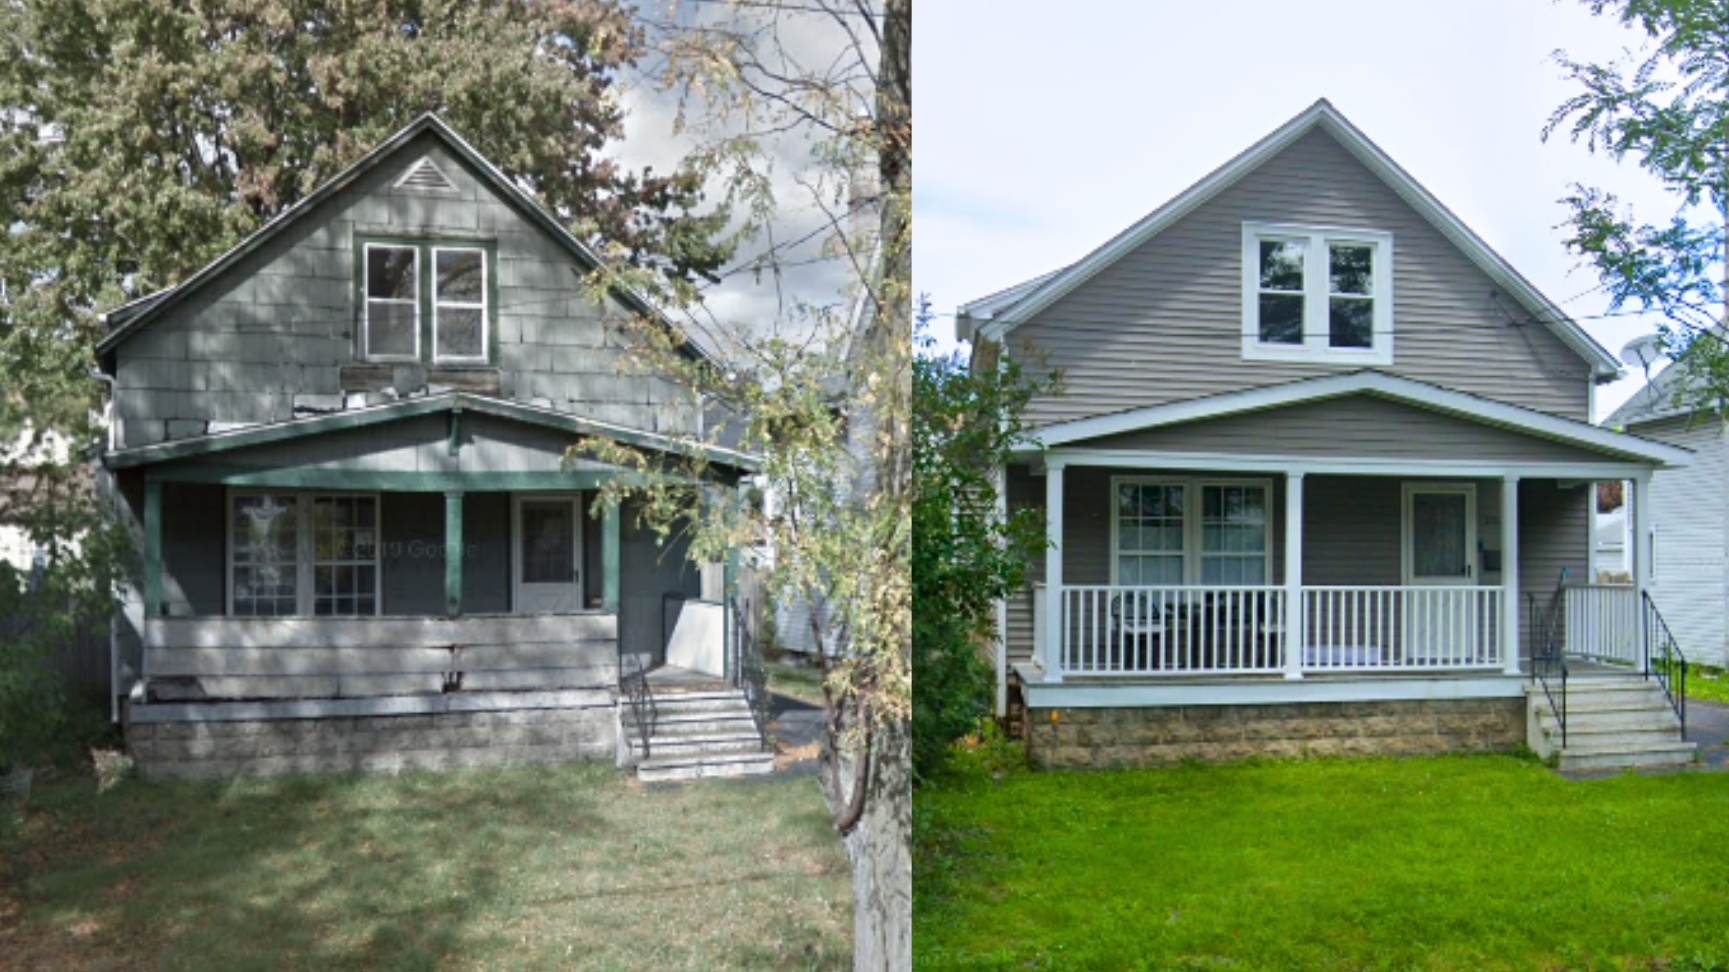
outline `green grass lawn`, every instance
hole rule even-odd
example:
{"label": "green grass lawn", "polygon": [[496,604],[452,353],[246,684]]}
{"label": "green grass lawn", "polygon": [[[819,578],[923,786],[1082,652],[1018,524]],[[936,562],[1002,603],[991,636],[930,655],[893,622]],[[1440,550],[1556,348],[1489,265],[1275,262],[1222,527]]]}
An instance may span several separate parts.
{"label": "green grass lawn", "polygon": [[1722,669],[1701,665],[1690,665],[1686,685],[1686,691],[1689,699],[1729,704],[1729,677]]}
{"label": "green grass lawn", "polygon": [[771,691],[820,707],[825,704],[821,688],[822,672],[816,665],[806,663],[794,656],[765,663],[769,673],[769,685]]}
{"label": "green grass lawn", "polygon": [[915,797],[915,963],[918,969],[1421,969],[1425,970],[1714,969],[1729,967],[1729,774],[1697,773],[1566,781],[1532,761],[1510,757],[1270,761],[1138,771],[963,774],[922,789]]}
{"label": "green grass lawn", "polygon": [[381,777],[336,776],[171,786],[128,782],[100,797],[88,776],[41,783],[23,815],[0,805],[0,945],[0,968],[69,970],[840,969],[850,962],[851,901],[846,864],[815,782],[809,778],[648,789],[608,766],[584,765]]}

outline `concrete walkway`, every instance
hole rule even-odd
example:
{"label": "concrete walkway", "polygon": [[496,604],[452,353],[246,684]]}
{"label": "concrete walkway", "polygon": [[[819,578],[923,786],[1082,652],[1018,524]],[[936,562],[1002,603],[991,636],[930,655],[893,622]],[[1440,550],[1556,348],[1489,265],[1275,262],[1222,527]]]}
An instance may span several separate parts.
{"label": "concrete walkway", "polygon": [[775,777],[814,776],[818,765],[818,755],[823,726],[823,711],[821,707],[777,693],[771,693],[769,734],[775,739],[776,759]]}

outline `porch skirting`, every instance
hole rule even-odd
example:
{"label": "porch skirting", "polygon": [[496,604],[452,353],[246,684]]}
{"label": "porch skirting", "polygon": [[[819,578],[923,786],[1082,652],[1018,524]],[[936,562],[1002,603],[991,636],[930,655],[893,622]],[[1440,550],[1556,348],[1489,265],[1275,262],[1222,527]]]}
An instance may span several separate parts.
{"label": "porch skirting", "polygon": [[1221,761],[1257,756],[1408,755],[1515,750],[1526,743],[1526,700],[1518,698],[1474,698],[1151,707],[1028,708],[1026,722],[1029,759],[1038,768],[1096,768],[1163,765],[1190,759]]}
{"label": "porch skirting", "polygon": [[142,779],[159,781],[350,771],[395,773],[407,770],[538,764],[587,759],[614,761],[618,753],[618,704],[606,693],[594,693],[593,701],[564,707],[307,718],[222,719],[154,722],[129,720],[124,733]]}

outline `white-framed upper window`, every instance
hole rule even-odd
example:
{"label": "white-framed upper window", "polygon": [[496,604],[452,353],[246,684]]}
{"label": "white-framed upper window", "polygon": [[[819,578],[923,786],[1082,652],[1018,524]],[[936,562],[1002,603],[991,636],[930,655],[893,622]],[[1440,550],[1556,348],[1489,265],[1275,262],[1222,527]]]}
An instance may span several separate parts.
{"label": "white-framed upper window", "polygon": [[379,515],[377,494],[357,493],[322,494],[263,490],[234,490],[229,493],[228,570],[228,613],[233,616],[376,616],[380,610]]}
{"label": "white-framed upper window", "polygon": [[418,361],[420,357],[419,249],[413,246],[367,243],[365,247],[364,306],[362,325],[362,357],[372,361]]}
{"label": "white-framed upper window", "polygon": [[1272,583],[1272,494],[1270,481],[1120,476],[1112,478],[1111,551],[1112,585],[1175,586],[1188,584],[1257,586]]}
{"label": "white-framed upper window", "polygon": [[1392,235],[1383,231],[1247,222],[1242,232],[1242,341],[1244,359],[1326,362],[1359,365],[1387,365],[1393,362]]}
{"label": "white-framed upper window", "polygon": [[486,363],[488,359],[489,319],[487,304],[487,252],[482,248],[437,246],[432,249],[434,274],[433,309],[433,359],[435,363]]}

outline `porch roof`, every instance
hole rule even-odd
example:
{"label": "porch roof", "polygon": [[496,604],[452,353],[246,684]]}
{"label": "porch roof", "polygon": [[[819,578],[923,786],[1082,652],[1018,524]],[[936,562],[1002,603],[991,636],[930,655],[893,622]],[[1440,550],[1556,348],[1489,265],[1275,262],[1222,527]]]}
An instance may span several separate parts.
{"label": "porch roof", "polygon": [[304,439],[442,413],[456,418],[465,412],[489,416],[573,435],[603,438],[656,452],[697,458],[732,472],[754,472],[759,466],[757,458],[748,454],[670,436],[597,421],[577,415],[469,393],[444,393],[369,407],[107,452],[102,459],[110,469],[141,467],[174,460],[221,455],[237,450]]}
{"label": "porch roof", "polygon": [[[1656,467],[1684,466],[1691,463],[1692,451],[1376,370],[1359,371],[1248,389],[1054,424],[1035,430],[1029,436],[1033,449],[1085,448],[1090,441],[1117,435],[1316,403],[1352,396],[1368,396],[1562,444],[1603,457],[1605,461]],[[1349,455],[1349,444],[1340,444],[1340,457]]]}

